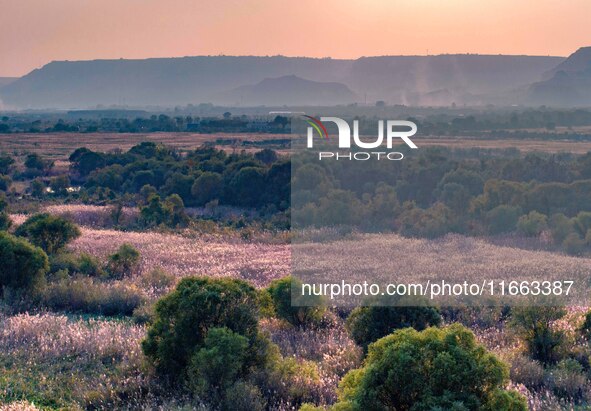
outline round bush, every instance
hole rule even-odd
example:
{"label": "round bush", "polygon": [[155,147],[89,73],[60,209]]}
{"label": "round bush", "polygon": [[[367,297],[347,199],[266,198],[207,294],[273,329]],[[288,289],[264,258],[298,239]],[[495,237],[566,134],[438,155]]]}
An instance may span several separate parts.
{"label": "round bush", "polygon": [[222,402],[222,409],[236,411],[262,411],[266,410],[266,403],[259,389],[253,385],[243,381],[239,381],[226,390],[225,396]]}
{"label": "round bush", "polygon": [[420,332],[413,329],[399,330],[370,345],[364,367],[349,372],[343,379],[339,388],[339,402],[335,409],[362,410],[375,410],[394,409],[399,411],[444,409],[451,410],[508,410],[523,411],[527,410],[525,403],[517,393],[506,395],[501,391],[508,381],[508,372],[507,367],[475,340],[475,336],[466,328],[457,323],[446,328],[430,328]]}
{"label": "round bush", "polygon": [[563,331],[553,327],[553,323],[566,315],[566,310],[560,306],[519,306],[512,309],[509,325],[524,342],[532,359],[539,361],[545,364],[554,363],[559,359],[559,348],[563,342],[565,336]]}
{"label": "round bush", "polygon": [[12,223],[12,221],[8,214],[4,212],[0,212],[0,231],[6,231],[11,227]]}
{"label": "round bush", "polygon": [[371,306],[369,307],[359,307],[353,310],[347,319],[347,327],[354,341],[366,350],[369,344],[391,333],[397,329],[411,327],[419,331],[431,326],[438,326],[441,322],[441,317],[438,310],[434,307],[422,306],[397,307],[383,306]]}
{"label": "round bush", "polygon": [[302,326],[317,323],[321,319],[325,309],[320,306],[321,301],[318,299],[311,299],[306,303],[317,304],[313,306],[298,306],[292,305],[292,287],[298,288],[301,287],[301,283],[291,276],[272,281],[267,290],[272,300],[273,307],[277,316],[296,326]]}
{"label": "round bush", "polygon": [[211,328],[208,332],[202,347],[193,354],[188,370],[188,381],[194,393],[211,396],[215,393],[223,393],[242,376],[246,375],[245,365],[249,342],[247,338],[226,328]]}
{"label": "round bush", "polygon": [[489,233],[494,235],[512,231],[515,230],[521,211],[520,207],[505,205],[501,205],[487,212],[486,218],[488,225],[488,229]]}
{"label": "round bush", "polygon": [[119,248],[116,253],[112,254],[108,259],[107,270],[111,277],[120,279],[127,275],[131,274],[138,265],[140,261],[140,254],[138,250],[130,244],[124,243]]}
{"label": "round bush", "polygon": [[49,268],[48,257],[41,249],[32,245],[25,240],[13,236],[5,232],[0,232],[0,288],[8,287],[18,289],[26,289],[33,288],[37,285],[43,282],[45,275]]}
{"label": "round bush", "polygon": [[32,216],[17,228],[15,235],[25,237],[33,244],[43,249],[46,253],[51,254],[55,253],[60,250],[71,241],[80,236],[81,232],[75,224],[61,217],[44,213]]}
{"label": "round bush", "polygon": [[205,340],[211,328],[225,328],[243,337],[248,341],[247,354],[245,358],[245,367],[259,364],[265,361],[264,354],[260,348],[260,338],[258,330],[258,311],[256,290],[246,282],[234,279],[191,278],[182,278],[175,290],[158,301],[155,308],[155,319],[142,345],[145,354],[155,365],[158,372],[174,378],[182,377],[193,355],[205,346]]}
{"label": "round bush", "polygon": [[519,219],[517,225],[519,232],[526,236],[531,237],[537,236],[544,230],[548,227],[547,220],[547,216],[543,214],[536,211],[532,211],[526,215],[522,215]]}

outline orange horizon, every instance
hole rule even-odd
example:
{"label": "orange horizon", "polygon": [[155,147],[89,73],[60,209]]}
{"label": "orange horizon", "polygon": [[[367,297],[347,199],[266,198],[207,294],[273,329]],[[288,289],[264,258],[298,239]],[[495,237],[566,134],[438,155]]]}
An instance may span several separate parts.
{"label": "orange horizon", "polygon": [[314,2],[310,0],[300,0],[297,4],[267,0],[220,0],[216,2],[200,0],[89,0],[83,3],[76,0],[22,0],[15,2],[0,0],[0,76],[19,77],[52,61],[111,59],[134,59],[212,55],[243,56],[284,56],[344,59],[354,59],[364,56],[457,54],[567,56],[582,47],[591,45],[591,32],[587,30],[591,4],[586,0],[572,0],[566,5],[554,0],[446,0],[359,0]]}

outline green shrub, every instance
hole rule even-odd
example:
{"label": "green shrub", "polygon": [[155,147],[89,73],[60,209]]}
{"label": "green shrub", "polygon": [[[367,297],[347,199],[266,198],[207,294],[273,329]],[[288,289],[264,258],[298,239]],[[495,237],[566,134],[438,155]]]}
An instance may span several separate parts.
{"label": "green shrub", "polygon": [[289,276],[284,278],[272,281],[267,290],[272,300],[275,313],[278,317],[285,320],[295,326],[303,326],[317,323],[321,319],[325,309],[320,306],[321,299],[312,299],[306,302],[312,304],[319,304],[316,306],[298,306],[292,305],[292,287],[301,288],[302,284],[293,277]]}
{"label": "green shrub", "polygon": [[12,225],[12,221],[7,213],[4,212],[0,212],[0,231],[7,231]]}
{"label": "green shrub", "polygon": [[105,275],[100,263],[96,257],[86,253],[82,253],[78,255],[68,252],[59,252],[61,253],[50,255],[50,273],[54,274],[60,271],[64,271],[71,275],[80,274],[91,277],[101,277]]}
{"label": "green shrub", "polygon": [[347,319],[347,327],[353,340],[367,350],[368,345],[389,334],[397,329],[411,327],[419,331],[431,326],[438,326],[441,322],[441,317],[438,310],[434,307],[422,306],[397,307],[385,306],[370,306],[368,307],[359,307],[354,309]]}
{"label": "green shrub", "polygon": [[62,253],[56,254],[49,256],[49,271],[51,274],[59,272],[66,272],[69,274],[73,274],[79,271],[79,262],[77,257],[74,253],[62,252]]}
{"label": "green shrub", "polygon": [[516,206],[500,205],[491,210],[486,214],[486,218],[488,226],[488,230],[490,234],[499,234],[514,231],[516,227],[519,217],[521,214],[521,208]]}
{"label": "green shrub", "polygon": [[131,316],[137,308],[144,304],[145,298],[141,292],[135,287],[122,284],[105,285],[104,283],[95,283],[90,277],[68,278],[49,284],[43,292],[42,301],[45,306],[51,310],[110,316]]}
{"label": "green shrub", "polygon": [[118,250],[108,258],[107,269],[108,272],[111,277],[120,279],[133,273],[134,270],[138,267],[140,260],[140,254],[138,250],[130,244],[125,243],[120,246]]}
{"label": "green shrub", "polygon": [[583,367],[575,359],[566,359],[559,362],[550,372],[550,379],[549,383],[554,393],[560,397],[572,399],[580,399],[583,395],[587,383],[587,379],[583,371]]}
{"label": "green shrub", "polygon": [[538,236],[541,232],[547,228],[547,217],[543,214],[536,211],[531,211],[529,214],[520,216],[517,225],[518,231],[524,235],[529,237],[533,237]]}
{"label": "green shrub", "polygon": [[485,328],[498,327],[500,323],[504,321],[510,311],[510,306],[494,305],[498,301],[490,300],[491,306],[484,305],[476,306],[464,305],[466,306],[445,306],[438,308],[446,323],[458,322],[470,328],[476,327]]}
{"label": "green shrub", "polygon": [[195,180],[191,190],[195,202],[197,206],[203,206],[213,200],[219,199],[222,191],[223,184],[223,180],[220,174],[212,172],[205,172],[195,179]]}
{"label": "green shrub", "polygon": [[498,389],[493,392],[491,397],[483,408],[483,411],[524,411],[528,410],[528,406],[527,399],[522,395],[515,391],[509,391]]}
{"label": "green shrub", "polygon": [[192,356],[187,372],[188,382],[194,392],[202,397],[207,396],[219,402],[220,396],[240,378],[247,374],[246,364],[249,342],[247,338],[226,328],[212,328],[208,331],[202,346]]}
{"label": "green shrub", "polygon": [[418,237],[435,238],[440,237],[449,232],[457,232],[452,210],[442,203],[436,203],[432,206],[426,209],[422,209],[411,202],[405,202],[402,208],[403,210],[396,221],[401,234],[408,237]]}
{"label": "green shrub", "polygon": [[0,191],[8,191],[12,182],[11,178],[9,176],[0,174]]}
{"label": "green shrub", "polygon": [[582,255],[585,250],[585,241],[575,232],[571,232],[573,233],[568,234],[564,240],[562,244],[564,250],[567,254],[571,255],[578,256]]}
{"label": "green shrub", "polygon": [[162,292],[166,290],[173,285],[176,279],[174,275],[168,273],[160,268],[156,268],[142,275],[139,281],[142,286],[146,288],[149,288],[157,292]]}
{"label": "green shrub", "polygon": [[321,388],[321,379],[317,363],[311,361],[301,360],[291,357],[286,358],[279,358],[270,365],[265,372],[263,385],[264,391],[272,393],[276,402],[283,403],[300,404],[307,402],[314,401]]}
{"label": "green shrub", "polygon": [[150,324],[154,321],[155,315],[154,309],[154,305],[149,303],[141,305],[134,309],[132,316],[135,323],[140,324]]}
{"label": "green shrub", "polygon": [[[430,328],[420,332],[413,329],[399,330],[370,345],[364,367],[349,372],[342,381],[339,388],[339,402],[335,408],[339,410],[374,410],[395,409],[400,411],[409,410],[430,410],[441,409],[456,410],[499,409],[524,411],[528,409],[518,394],[512,394],[508,397],[498,392],[508,383],[508,371],[506,366],[477,342],[472,332],[457,323],[442,329]],[[501,404],[509,404],[509,407],[493,408]]]}
{"label": "green shrub", "polygon": [[15,237],[5,232],[0,232],[0,288],[29,289],[35,289],[43,283],[45,279],[45,275],[49,268],[48,258],[43,250],[30,244],[30,243],[23,239]]}
{"label": "green shrub", "polygon": [[226,328],[248,340],[248,346],[245,367],[259,365],[266,360],[266,353],[259,350],[261,344],[258,327],[257,293],[255,289],[244,281],[233,279],[213,279],[206,277],[202,278],[184,278],[178,284],[175,290],[158,301],[155,308],[155,319],[142,345],[145,354],[154,364],[158,372],[176,379],[182,378],[193,354],[203,347],[209,330],[213,328]]}
{"label": "green shrub", "polygon": [[531,359],[523,355],[518,355],[511,359],[510,373],[511,381],[516,383],[525,385],[528,389],[539,389],[544,383],[544,368],[539,362]]}
{"label": "green shrub", "polygon": [[15,233],[18,236],[26,237],[33,244],[42,248],[46,253],[51,254],[58,252],[65,247],[68,243],[81,235],[81,233],[77,226],[64,218],[43,213],[35,215],[26,220],[22,225],[18,227]]}
{"label": "green shrub", "polygon": [[557,350],[563,341],[564,335],[562,331],[553,329],[551,324],[555,321],[563,317],[566,313],[563,307],[551,306],[520,306],[513,308],[511,315],[510,325],[525,343],[529,353],[532,358],[545,364],[552,363],[557,360],[558,354]]}
{"label": "green shrub", "polygon": [[266,408],[266,403],[260,391],[256,386],[244,381],[238,381],[226,390],[224,398],[222,402],[222,410],[243,411],[264,411]]}
{"label": "green shrub", "polygon": [[573,220],[574,227],[581,236],[584,237],[589,229],[591,229],[591,212],[587,211],[580,211],[577,215]]}
{"label": "green shrub", "polygon": [[85,253],[81,253],[78,257],[78,272],[84,275],[92,277],[102,277],[106,274],[101,265],[100,261],[95,257],[89,254]]}
{"label": "green shrub", "polygon": [[582,334],[587,340],[591,340],[591,311],[588,311],[585,315],[584,321],[583,322],[580,328],[580,330]]}
{"label": "green shrub", "polygon": [[549,225],[553,239],[556,244],[562,244],[568,235],[573,232],[574,228],[572,221],[562,213],[552,215],[549,221]]}

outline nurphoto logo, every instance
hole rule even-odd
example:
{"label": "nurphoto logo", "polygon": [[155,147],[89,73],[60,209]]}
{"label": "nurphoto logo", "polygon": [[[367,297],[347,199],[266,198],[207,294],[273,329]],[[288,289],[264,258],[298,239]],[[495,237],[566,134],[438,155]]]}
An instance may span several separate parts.
{"label": "nurphoto logo", "polygon": [[[368,142],[361,139],[359,133],[359,120],[353,120],[353,133],[351,133],[351,128],[348,122],[338,117],[322,117],[319,119],[306,115],[306,122],[310,125],[307,129],[307,148],[313,148],[314,144],[314,130],[324,140],[329,140],[329,137],[325,122],[332,122],[338,127],[338,149],[351,149],[352,143],[358,148],[367,150],[370,149],[377,149],[384,145],[384,136],[386,141],[386,149],[392,150],[394,139],[400,139],[412,149],[418,149],[417,145],[409,138],[417,133],[417,127],[414,122],[402,120],[379,120],[377,138],[373,141]],[[390,160],[401,160],[405,157],[402,153],[395,151],[322,151],[318,153],[320,160],[333,158],[337,160],[342,159],[364,161],[374,158],[379,160],[384,158]]]}

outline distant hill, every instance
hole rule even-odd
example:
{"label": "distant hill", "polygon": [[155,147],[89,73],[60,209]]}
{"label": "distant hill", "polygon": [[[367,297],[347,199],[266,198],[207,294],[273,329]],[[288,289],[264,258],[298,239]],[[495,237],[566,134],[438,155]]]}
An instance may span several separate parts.
{"label": "distant hill", "polygon": [[[490,93],[502,94],[542,79],[544,74],[565,61],[560,57],[545,57],[490,55],[440,55],[436,56],[399,56],[365,57],[354,60],[320,59],[295,57],[215,56],[129,60],[60,61],[50,63],[0,88],[0,98],[6,105],[18,108],[57,108],[80,109],[114,105],[131,107],[168,106],[203,103],[254,105],[265,104],[274,105],[293,104],[294,100],[319,104],[314,90],[323,92],[322,105],[341,104],[354,96],[355,101],[371,103],[380,100],[394,104],[448,105],[452,103],[486,103]],[[280,89],[292,90],[283,96]]]}
{"label": "distant hill", "polygon": [[216,96],[215,100],[228,105],[239,105],[245,101],[253,105],[279,106],[284,105],[316,106],[354,103],[360,99],[348,87],[340,83],[332,82],[320,82],[303,79],[294,75],[289,75],[276,78],[267,78],[254,85],[242,86]]}
{"label": "distant hill", "polygon": [[17,77],[0,77],[0,88],[13,82],[17,80],[19,78]]}
{"label": "distant hill", "polygon": [[546,80],[532,84],[527,93],[527,102],[531,104],[543,104],[563,106],[587,106],[591,105],[591,47],[584,47],[579,49],[564,61],[545,74]]}

